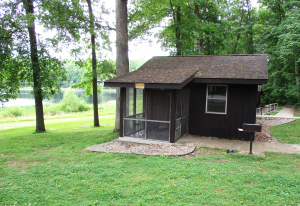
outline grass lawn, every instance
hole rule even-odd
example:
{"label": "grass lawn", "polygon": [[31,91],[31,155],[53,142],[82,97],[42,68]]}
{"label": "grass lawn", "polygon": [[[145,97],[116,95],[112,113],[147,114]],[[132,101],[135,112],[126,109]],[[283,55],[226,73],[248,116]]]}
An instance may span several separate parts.
{"label": "grass lawn", "polygon": [[[300,112],[300,108],[296,108],[298,109],[294,109],[294,113],[295,112],[299,113]],[[294,114],[295,117],[300,117],[300,114]]]}
{"label": "grass lawn", "polygon": [[294,121],[294,122],[283,125],[274,126],[269,128],[272,137],[276,138],[280,143],[293,144],[300,144],[300,119],[298,119]]}
{"label": "grass lawn", "polygon": [[278,109],[276,111],[265,114],[263,115],[274,115],[278,114],[279,111],[283,109],[283,107],[278,107]]}
{"label": "grass lawn", "polygon": [[[4,124],[18,122],[35,121],[35,106],[24,106],[20,107],[0,107],[0,124],[2,123]],[[68,118],[81,117],[93,116],[93,106],[89,105],[91,109],[89,111],[77,112],[71,112],[67,113],[61,112],[57,112],[57,114],[53,115],[49,112],[48,111],[50,104],[46,104],[45,106],[44,104],[44,118],[45,120],[52,119],[63,119],[67,117]],[[103,104],[98,104],[98,109],[99,115],[103,116],[106,115],[114,115],[115,117],[115,108],[116,108],[115,104],[105,103]],[[15,108],[18,109],[22,111],[22,115],[18,117],[11,116],[4,116],[7,114],[7,110],[13,109],[11,108]]]}
{"label": "grass lawn", "polygon": [[[118,134],[111,133],[114,126],[90,127],[92,121],[79,120],[73,121],[52,123],[46,125],[47,133],[34,133],[35,127],[25,127],[0,130],[0,205],[139,205],[298,205],[300,197],[300,155],[290,155],[271,153],[266,153],[266,156],[251,156],[236,154],[226,154],[225,150],[219,150],[204,148],[198,150],[199,156],[194,158],[180,157],[164,157],[127,154],[95,153],[85,150],[89,146],[106,142],[118,137]],[[110,124],[114,119],[104,120],[100,124]]]}

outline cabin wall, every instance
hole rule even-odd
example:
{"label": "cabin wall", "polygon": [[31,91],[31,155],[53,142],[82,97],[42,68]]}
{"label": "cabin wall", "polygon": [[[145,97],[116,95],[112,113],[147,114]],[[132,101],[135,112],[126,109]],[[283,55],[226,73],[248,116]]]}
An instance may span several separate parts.
{"label": "cabin wall", "polygon": [[190,134],[195,135],[223,138],[230,139],[236,139],[248,141],[250,140],[250,133],[244,132],[239,132],[238,129],[242,127],[242,123],[255,123],[256,119],[257,88],[257,85],[228,85],[227,104],[227,114],[210,114],[206,113],[206,92],[207,84],[191,83],[189,84],[190,90],[189,128],[188,130]]}

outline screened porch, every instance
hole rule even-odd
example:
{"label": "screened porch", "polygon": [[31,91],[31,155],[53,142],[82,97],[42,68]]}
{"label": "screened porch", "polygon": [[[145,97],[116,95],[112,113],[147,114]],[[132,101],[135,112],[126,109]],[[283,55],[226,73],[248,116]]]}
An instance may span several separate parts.
{"label": "screened porch", "polygon": [[129,87],[121,89],[121,98],[123,95],[123,116],[124,114],[123,123],[123,136],[133,138],[148,140],[157,140],[161,141],[174,142],[183,135],[188,132],[189,106],[189,88],[177,89],[179,90],[171,89],[147,89],[127,88]]}

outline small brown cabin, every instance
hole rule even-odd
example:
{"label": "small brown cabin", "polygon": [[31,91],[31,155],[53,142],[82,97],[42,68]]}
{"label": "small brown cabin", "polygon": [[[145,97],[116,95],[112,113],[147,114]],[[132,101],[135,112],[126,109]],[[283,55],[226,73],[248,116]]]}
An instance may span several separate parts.
{"label": "small brown cabin", "polygon": [[121,88],[120,99],[120,137],[130,141],[153,140],[165,141],[173,143],[183,135],[187,133],[194,135],[208,136],[229,139],[250,140],[250,134],[245,132],[239,132],[238,128],[242,126],[242,123],[255,123],[256,119],[256,108],[258,96],[258,85],[266,84],[268,77],[267,55],[225,55],[223,56],[185,56],[163,57],[154,57],[148,61],[137,70],[128,74],[111,79],[105,82],[104,86]]}

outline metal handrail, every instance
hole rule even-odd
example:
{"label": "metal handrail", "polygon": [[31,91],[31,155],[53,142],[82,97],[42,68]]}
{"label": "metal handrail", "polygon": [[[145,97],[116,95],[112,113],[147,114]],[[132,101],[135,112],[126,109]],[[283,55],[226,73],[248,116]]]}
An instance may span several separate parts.
{"label": "metal handrail", "polygon": [[258,107],[260,108],[256,108],[256,113],[258,109],[259,110],[261,115],[266,114],[273,111],[277,111],[278,109],[278,103],[270,103],[272,104],[265,105],[264,108]]}

